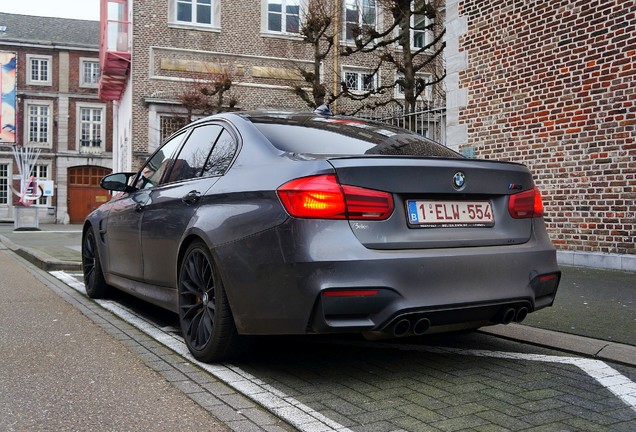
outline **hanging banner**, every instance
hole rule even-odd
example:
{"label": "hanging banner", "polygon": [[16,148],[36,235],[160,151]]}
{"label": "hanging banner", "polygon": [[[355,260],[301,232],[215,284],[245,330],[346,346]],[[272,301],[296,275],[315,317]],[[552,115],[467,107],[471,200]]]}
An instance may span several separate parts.
{"label": "hanging banner", "polygon": [[0,142],[13,144],[16,143],[16,74],[17,54],[13,52],[0,51],[0,108]]}

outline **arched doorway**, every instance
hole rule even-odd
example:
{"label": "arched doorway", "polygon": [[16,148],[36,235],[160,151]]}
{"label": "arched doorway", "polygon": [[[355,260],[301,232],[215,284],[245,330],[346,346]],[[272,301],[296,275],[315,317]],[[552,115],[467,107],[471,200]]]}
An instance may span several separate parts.
{"label": "arched doorway", "polygon": [[68,169],[68,210],[70,223],[81,223],[87,215],[104,202],[110,200],[110,194],[99,186],[100,180],[107,174],[111,173],[111,169],[95,166],[81,166],[79,167],[73,167]]}

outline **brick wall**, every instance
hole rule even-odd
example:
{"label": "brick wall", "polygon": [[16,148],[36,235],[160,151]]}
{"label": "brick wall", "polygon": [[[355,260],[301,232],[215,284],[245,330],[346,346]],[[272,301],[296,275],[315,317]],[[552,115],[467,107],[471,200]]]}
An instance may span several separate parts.
{"label": "brick wall", "polygon": [[474,149],[477,157],[510,160],[527,164],[533,172],[544,197],[548,230],[557,248],[564,251],[636,254],[636,31],[635,2],[622,0],[558,0],[535,2],[499,0],[491,1],[459,0],[459,15],[467,24],[466,32],[459,39],[459,50],[466,55],[467,67],[459,73],[459,86],[468,91],[467,105],[459,110],[459,123],[467,127],[467,141],[463,147]]}

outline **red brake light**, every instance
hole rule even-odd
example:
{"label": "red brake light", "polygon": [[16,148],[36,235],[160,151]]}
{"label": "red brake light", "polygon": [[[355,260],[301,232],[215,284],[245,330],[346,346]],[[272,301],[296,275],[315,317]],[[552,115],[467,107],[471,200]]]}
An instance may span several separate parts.
{"label": "red brake light", "polygon": [[293,180],[279,187],[277,191],[281,201],[291,216],[303,218],[370,220],[385,220],[392,214],[394,206],[391,194],[384,192],[339,184],[335,175],[320,175]]}
{"label": "red brake light", "polygon": [[535,184],[533,189],[522,192],[516,194],[510,195],[508,208],[511,216],[518,219],[525,218],[542,217],[544,214],[544,208],[540,192]]}

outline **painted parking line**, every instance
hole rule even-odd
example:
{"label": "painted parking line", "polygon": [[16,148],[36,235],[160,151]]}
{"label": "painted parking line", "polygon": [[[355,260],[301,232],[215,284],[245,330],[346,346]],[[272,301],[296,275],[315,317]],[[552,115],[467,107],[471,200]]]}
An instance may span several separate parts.
{"label": "painted parking line", "polygon": [[466,356],[531,361],[574,365],[594,379],[602,386],[620,399],[636,412],[636,384],[603,361],[578,357],[555,356],[495,351],[454,348],[450,347],[433,347],[414,345],[387,346],[379,343],[348,341],[347,346],[356,345],[381,349],[417,351],[439,354],[450,354]]}
{"label": "painted parking line", "polygon": [[[174,329],[170,328],[159,328],[153,324],[139,317],[131,311],[115,302],[104,300],[95,300],[99,305],[138,329],[184,358],[205,370],[240,393],[244,395],[303,432],[331,432],[354,432],[330,419],[295,399],[278,390],[232,364],[212,364],[202,363],[193,358],[181,337],[175,334]],[[80,282],[69,273],[62,271],[53,271],[49,273],[82,294],[86,295],[84,284]]]}
{"label": "painted parking line", "polygon": [[[220,365],[213,365],[197,362],[188,351],[181,337],[166,332],[143,320],[116,303],[105,301],[97,301],[100,305],[114,313],[168,347],[212,374],[235,389],[302,430],[314,430],[319,425],[330,428],[325,430],[348,431],[350,430],[333,421],[244,371],[230,364]],[[417,351],[441,354],[446,354],[551,363],[569,364],[577,367],[622,401],[636,412],[636,384],[603,361],[578,357],[554,356],[508,352],[413,345],[387,345],[379,343],[347,341],[335,343],[383,349]],[[51,274],[73,288],[85,294],[84,285],[66,272],[58,271]]]}

